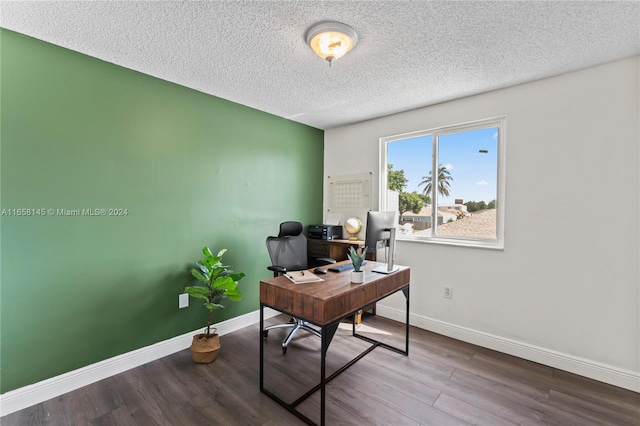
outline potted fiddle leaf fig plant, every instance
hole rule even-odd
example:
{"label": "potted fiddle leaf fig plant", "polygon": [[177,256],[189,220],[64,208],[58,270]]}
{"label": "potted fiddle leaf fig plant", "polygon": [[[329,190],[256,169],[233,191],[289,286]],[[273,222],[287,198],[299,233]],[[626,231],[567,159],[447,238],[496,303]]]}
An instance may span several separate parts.
{"label": "potted fiddle leaf fig plant", "polygon": [[352,245],[348,251],[347,256],[351,261],[353,265],[354,269],[351,273],[351,283],[364,283],[364,272],[360,270],[365,259],[367,251],[367,247],[363,248],[360,254]]}
{"label": "potted fiddle leaf fig plant", "polygon": [[190,348],[193,361],[197,363],[210,363],[216,360],[220,346],[219,336],[216,329],[211,327],[214,309],[225,308],[221,303],[224,298],[234,301],[240,301],[243,293],[238,289],[238,281],[244,277],[245,273],[235,273],[230,270],[230,266],[222,264],[222,257],[228,249],[222,249],[214,256],[207,246],[202,249],[204,256],[191,270],[191,274],[201,283],[185,287],[184,291],[192,297],[204,300],[204,306],[208,311],[206,328],[203,333],[195,335]]}

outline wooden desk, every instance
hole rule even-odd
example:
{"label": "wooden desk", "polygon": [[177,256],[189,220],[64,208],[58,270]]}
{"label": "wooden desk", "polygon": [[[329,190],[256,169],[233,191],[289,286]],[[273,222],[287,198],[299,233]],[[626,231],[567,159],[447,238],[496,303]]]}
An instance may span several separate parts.
{"label": "wooden desk", "polygon": [[[350,284],[350,271],[321,275],[324,281],[301,284],[296,284],[282,276],[260,281],[260,390],[308,424],[316,424],[295,409],[297,405],[319,390],[321,394],[320,401],[320,424],[325,425],[325,387],[327,383],[374,349],[380,346],[408,356],[409,332],[409,298],[410,268],[402,266],[394,273],[388,275],[372,272],[372,269],[383,264],[371,261],[361,268],[365,273],[364,284]],[[262,331],[264,327],[264,307],[268,307],[310,322],[321,328],[322,335],[321,342],[320,382],[291,404],[286,402],[264,387],[264,344]],[[341,320],[397,291],[402,291],[406,299],[405,349],[400,349],[358,334],[353,323],[352,335],[373,344],[369,348],[327,378],[325,370],[325,361],[328,348]]]}

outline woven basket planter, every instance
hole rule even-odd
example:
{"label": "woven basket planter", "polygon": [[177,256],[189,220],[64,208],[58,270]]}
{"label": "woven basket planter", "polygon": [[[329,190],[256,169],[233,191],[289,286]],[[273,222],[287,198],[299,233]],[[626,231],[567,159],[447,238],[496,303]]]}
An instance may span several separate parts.
{"label": "woven basket planter", "polygon": [[210,363],[216,360],[221,346],[218,333],[207,336],[204,334],[198,334],[193,337],[192,344],[190,348],[193,361],[197,363]]}

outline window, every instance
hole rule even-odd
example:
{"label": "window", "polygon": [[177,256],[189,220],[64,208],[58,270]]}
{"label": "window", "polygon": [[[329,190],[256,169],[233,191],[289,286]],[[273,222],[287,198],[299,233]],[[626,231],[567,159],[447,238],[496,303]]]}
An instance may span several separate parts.
{"label": "window", "polygon": [[381,210],[395,210],[399,212],[399,229],[397,239],[435,242],[449,244],[503,249],[505,126],[505,118],[498,118],[381,138],[381,190],[380,194]]}

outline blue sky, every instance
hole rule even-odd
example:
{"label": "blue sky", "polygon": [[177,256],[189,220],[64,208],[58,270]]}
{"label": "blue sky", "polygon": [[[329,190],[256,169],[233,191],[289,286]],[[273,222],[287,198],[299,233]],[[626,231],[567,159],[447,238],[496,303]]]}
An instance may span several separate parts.
{"label": "blue sky", "polygon": [[[483,201],[488,202],[496,198],[497,166],[497,127],[483,129],[449,134],[440,137],[439,145],[439,164],[447,167],[453,179],[450,186],[450,198],[440,198],[441,203],[453,202],[457,198],[461,198],[465,201]],[[405,191],[410,192],[416,191],[422,193],[424,186],[418,187],[423,177],[428,175],[431,168],[432,136],[417,137],[387,144],[388,156],[388,162],[393,165],[393,170],[404,170],[405,176],[409,181]],[[487,150],[487,153],[480,153],[479,150]]]}

